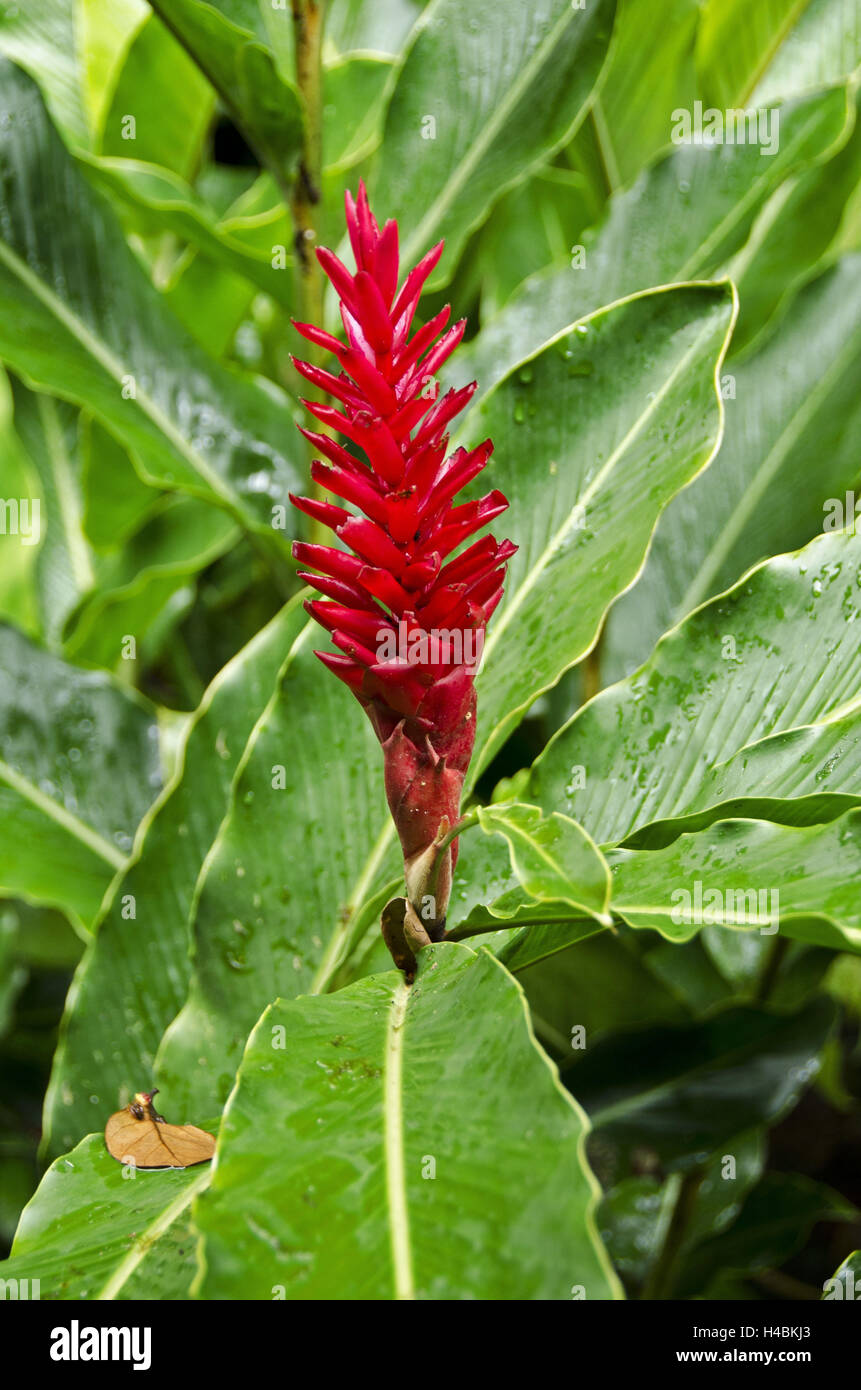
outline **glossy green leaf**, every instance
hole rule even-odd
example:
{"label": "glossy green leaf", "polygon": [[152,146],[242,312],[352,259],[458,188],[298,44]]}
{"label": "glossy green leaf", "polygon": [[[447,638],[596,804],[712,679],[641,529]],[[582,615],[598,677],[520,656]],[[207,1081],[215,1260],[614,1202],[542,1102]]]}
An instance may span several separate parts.
{"label": "glossy green leaf", "polygon": [[[797,791],[813,794],[787,812],[791,819],[802,820],[805,807],[813,817],[823,818],[822,791],[857,792],[850,761],[846,764],[849,786],[841,785],[841,760],[828,764],[835,750],[828,736],[823,758],[792,768],[777,734],[850,716],[856,711],[861,658],[856,626],[861,608],[861,537],[830,532],[793,555],[781,556],[758,567],[729,592],[696,611],[661,640],[650,660],[633,676],[608,689],[581,710],[550,743],[535,764],[525,798],[577,819],[599,844],[618,843],[654,822],[666,822],[665,838],[680,831],[686,817],[698,814],[697,825],[720,817],[721,764],[755,744],[758,785],[748,780],[745,815],[756,817],[780,813],[774,802]],[[810,659],[811,650],[829,652],[824,669]],[[785,792],[781,791],[780,767],[790,772]],[[766,769],[774,756],[774,776]]]}
{"label": "glossy green leaf", "polygon": [[[287,505],[287,493],[300,477],[278,444],[290,413],[281,394],[233,375],[201,352],[169,313],[124,242],[111,210],[79,175],[49,122],[35,86],[19,71],[4,61],[0,70],[0,104],[10,119],[0,122],[0,196],[4,219],[0,255],[0,355],[32,384],[88,406],[128,447],[145,477],[161,486],[179,487],[216,502],[273,542],[284,544],[284,531],[272,530],[272,505]],[[52,216],[33,220],[28,213],[33,202],[52,207]]]}
{"label": "glossy green leaf", "polygon": [[254,724],[266,704],[305,615],[293,601],[224,668],[208,690],[182,745],[179,770],[139,829],[131,864],[107,903],[96,936],[79,969],[70,995],[45,1107],[45,1145],[52,1153],[62,1152],[78,1141],[92,1123],[92,1094],[108,1115],[151,1081],[155,1053],[164,1030],[185,999],[188,981],[188,921],[197,876],[224,814],[231,780]]}
{"label": "glossy green leaf", "polygon": [[0,14],[0,53],[12,59],[28,72],[40,86],[54,121],[70,144],[86,148],[92,143],[77,54],[74,6],[67,0],[27,0],[27,3],[5,3]]}
{"label": "glossy green leaf", "polygon": [[591,648],[608,605],[638,574],[660,509],[708,463],[720,440],[721,410],[715,383],[735,310],[730,286],[685,286],[652,292],[610,306],[555,339],[508,378],[468,417],[460,437],[471,444],[490,435],[496,449],[487,480],[507,496],[512,507],[501,524],[520,549],[509,565],[505,598],[489,630],[477,685],[479,699],[478,766],[484,766],[528,706]]}
{"label": "glossy green leaf", "polygon": [[[671,112],[680,107],[689,106],[696,95],[694,48],[700,12],[699,0],[674,0],[662,6],[660,24],[654,25],[655,12],[650,0],[622,0],[618,8],[613,45],[604,77],[590,109],[600,155],[602,173],[610,192],[628,184],[653,156],[668,144],[672,127]],[[649,33],[649,43],[643,44],[644,34]]]}
{"label": "glossy green leaf", "polygon": [[607,681],[626,673],[645,659],[656,639],[698,605],[736,581],[746,569],[766,556],[802,545],[819,532],[852,524],[845,497],[856,485],[860,465],[852,442],[861,416],[861,255],[850,256],[800,294],[778,332],[754,357],[730,367],[733,398],[726,401],[726,429],[720,452],[707,472],[671,503],[661,520],[645,569],[631,592],[621,598],[609,619],[603,667]]}
{"label": "glossy green leaf", "polygon": [[563,1071],[563,1079],[587,1110],[597,1137],[616,1146],[624,1156],[637,1146],[648,1146],[666,1161],[707,1153],[748,1127],[773,1121],[791,1106],[818,1071],[818,1056],[835,1018],[832,1004],[815,998],[797,1015],[782,1015],[751,1007],[731,1007],[694,1023],[621,1032],[584,1049]]}
{"label": "glossy green leaf", "polygon": [[474,0],[465,15],[457,0],[434,0],[414,30],[389,106],[374,186],[375,204],[400,222],[403,259],[409,264],[443,236],[447,243],[446,268],[436,274],[450,273],[468,233],[484,221],[497,197],[550,157],[572,134],[584,113],[604,59],[613,22],[614,0],[598,0],[581,9],[566,0],[543,0],[527,7],[514,0]]}
{"label": "glossy green leaf", "polygon": [[[292,278],[287,253],[290,243],[286,213],[281,206],[271,206],[264,213],[245,217],[231,215],[220,221],[209,206],[181,179],[170,172],[128,157],[88,159],[85,166],[91,182],[122,201],[128,209],[132,225],[144,234],[153,235],[170,231],[204,256],[208,264],[214,263],[241,276],[287,308],[291,307],[293,300]],[[277,256],[278,247],[284,247],[284,256]]]}
{"label": "glossy green leaf", "polygon": [[230,515],[193,498],[173,498],[113,557],[106,558],[99,567],[98,583],[76,610],[67,626],[64,643],[65,655],[81,664],[111,668],[121,659],[124,637],[132,634],[138,643],[143,641],[174,594],[238,540],[239,533]]}
{"label": "glossy green leaf", "polygon": [[761,213],[753,229],[748,246],[742,248],[728,268],[739,289],[742,308],[733,339],[733,354],[748,352],[762,341],[762,334],[780,329],[789,336],[804,308],[792,305],[799,288],[840,257],[841,252],[855,250],[850,234],[844,242],[847,206],[856,198],[861,179],[861,91],[855,87],[855,122],[844,145],[827,159],[801,172],[789,186],[780,187]]}
{"label": "glossy green leaf", "polygon": [[613,1298],[617,1287],[593,1230],[591,1213],[596,1187],[581,1158],[582,1115],[559,1087],[555,1071],[533,1041],[519,988],[489,954],[446,943],[423,951],[416,985],[407,990],[397,972],[372,977],[324,999],[278,1002],[266,1011],[248,1043],[236,1089],[226,1110],[212,1189],[195,1207],[195,1220],[203,1233],[201,1294],[208,1298],[336,1298],[407,1299],[570,1298],[578,1285],[587,1299]]}
{"label": "glossy green leaf", "polygon": [[597,847],[580,826],[568,818],[554,813],[544,818],[540,808],[513,803],[508,805],[481,807],[477,810],[478,821],[484,833],[501,835],[508,845],[512,867],[518,880],[529,896],[539,902],[565,902],[573,908],[590,913],[605,925],[611,924],[607,912],[610,887],[609,871]]}
{"label": "glossy green leaf", "polygon": [[161,772],[157,722],[145,702],[124,691],[102,674],[79,671],[28,641],[12,627],[3,626],[0,635],[0,892],[63,909],[80,925],[90,925],[113,875],[124,865],[138,823],[160,788]]}
{"label": "glossy green leaf", "polygon": [[54,1161],[22,1215],[9,1261],[0,1262],[0,1279],[38,1280],[41,1300],[73,1300],[178,1299],[185,1298],[195,1271],[196,1236],[189,1226],[189,1210],[194,1197],[210,1182],[210,1163],[177,1170],[132,1170],[108,1155],[102,1133],[88,1135],[71,1153]]}
{"label": "glossy green leaf", "polygon": [[724,820],[693,834],[683,834],[665,849],[610,852],[609,860],[613,876],[612,909],[633,926],[653,928],[675,940],[687,940],[706,922],[769,933],[777,929],[819,943],[861,950],[861,810],[855,809],[829,824],[795,828],[748,820]]}
{"label": "glossy green leaf", "polygon": [[748,1196],[738,1218],[728,1231],[702,1243],[687,1259],[681,1271],[676,1293],[681,1299],[703,1292],[717,1271],[749,1274],[757,1271],[778,1268],[803,1245],[813,1225],[818,1222],[855,1222],[859,1212],[846,1198],[824,1185],[795,1174],[772,1172],[766,1174]]}
{"label": "glossy green leaf", "polygon": [[279,180],[286,185],[293,174],[301,145],[303,119],[299,96],[294,85],[292,69],[293,25],[292,8],[258,4],[255,0],[152,0],[153,10],[193,58],[240,125],[250,143]]}
{"label": "glossy green leaf", "polygon": [[769,0],[753,6],[742,0],[707,0],[700,24],[697,45],[697,64],[705,99],[720,107],[761,105],[853,74],[861,61],[861,11],[856,0]]}
{"label": "glossy green leaf", "polygon": [[156,16],[151,13],[134,36],[116,79],[109,105],[104,114],[100,134],[100,153],[107,156],[128,157],[162,166],[186,177],[194,173],[200,162],[203,144],[214,113],[215,99],[212,89],[197,67]]}
{"label": "glossy green leaf", "polygon": [[259,718],[239,766],[224,821],[206,859],[195,901],[193,978],[188,1002],[166,1035],[158,1056],[157,1081],[170,1105],[181,1110],[195,1103],[211,1109],[225,1103],[246,1039],[258,1016],[262,997],[321,993],[331,988],[337,970],[366,931],[380,932],[378,915],[369,923],[361,910],[379,888],[403,872],[383,789],[382,757],[370,724],[347,689],[328,675],[312,652],[316,637],[309,625],[299,638],[268,705]]}
{"label": "glossy green leaf", "polygon": [[849,1255],[835,1272],[834,1276],[826,1282],[822,1300],[847,1299],[857,1301],[861,1295],[861,1251],[856,1250]]}
{"label": "glossy green leaf", "polygon": [[804,97],[781,108],[780,145],[774,156],[763,158],[758,146],[688,144],[676,148],[638,178],[632,187],[612,198],[599,225],[584,238],[582,263],[576,259],[564,268],[551,268],[529,279],[487,326],[453,360],[450,376],[459,384],[476,377],[482,394],[564,327],[612,301],[650,286],[714,274],[746,239],[757,212],[786,177],[823,156],[848,134],[849,106],[843,88]]}

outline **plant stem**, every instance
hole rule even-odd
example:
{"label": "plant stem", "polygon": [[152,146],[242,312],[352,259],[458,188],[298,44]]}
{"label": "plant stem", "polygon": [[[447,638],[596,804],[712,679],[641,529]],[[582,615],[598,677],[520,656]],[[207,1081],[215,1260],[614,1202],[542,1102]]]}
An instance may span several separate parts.
{"label": "plant stem", "polygon": [[704,1177],[704,1169],[697,1167],[686,1173],[681,1180],[666,1235],[660,1252],[646,1280],[640,1298],[649,1302],[671,1298],[675,1268],[696,1203],[698,1193]]}

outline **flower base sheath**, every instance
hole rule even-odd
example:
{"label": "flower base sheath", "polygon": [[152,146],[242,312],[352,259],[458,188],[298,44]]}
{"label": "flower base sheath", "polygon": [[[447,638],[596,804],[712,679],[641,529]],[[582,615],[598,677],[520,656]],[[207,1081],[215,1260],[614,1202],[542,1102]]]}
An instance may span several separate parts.
{"label": "flower base sheath", "polygon": [[[324,596],[305,604],[309,612],[329,633],[337,651],[316,652],[322,662],[349,686],[368,714],[383,750],[386,794],[403,850],[408,903],[432,940],[443,934],[458,840],[439,851],[440,842],[459,817],[463,782],[474,746],[476,718],[475,677],[487,622],[502,597],[506,563],[517,547],[488,535],[461,546],[509,505],[500,492],[456,504],[455,497],[485,466],[493,449],[490,441],[448,454],[448,427],[472,397],[476,383],[440,394],[434,377],[464,335],[465,320],[447,329],[448,306],[411,333],[422,287],[440,258],[443,243],[433,247],[399,285],[398,225],[390,219],[380,231],[361,184],[357,199],[346,193],[347,228],[356,264],[355,275],[328,249],[316,253],[340,300],[346,342],[312,325],[296,323],[299,333],[337,358],[338,374],[298,360],[296,370],[339,405],[303,402],[329,433],[302,431],[321,455],[310,470],[321,492],[337,497],[354,509],[317,498],[291,498],[297,508],[334,531],[339,547],[295,542],[294,555],[306,569],[299,573]],[[335,442],[335,431],[349,443]]]}

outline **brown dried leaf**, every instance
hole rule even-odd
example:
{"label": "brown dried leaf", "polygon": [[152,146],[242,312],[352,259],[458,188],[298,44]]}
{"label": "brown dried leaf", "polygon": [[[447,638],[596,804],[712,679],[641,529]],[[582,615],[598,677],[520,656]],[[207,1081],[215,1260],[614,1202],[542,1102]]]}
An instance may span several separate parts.
{"label": "brown dried leaf", "polygon": [[215,1139],[211,1134],[193,1125],[176,1126],[167,1123],[155,1110],[152,1100],[157,1090],[147,1093],[137,1093],[129,1106],[111,1116],[105,1127],[105,1140],[109,1153],[121,1163],[133,1163],[138,1168],[184,1168],[209,1160],[215,1152]]}

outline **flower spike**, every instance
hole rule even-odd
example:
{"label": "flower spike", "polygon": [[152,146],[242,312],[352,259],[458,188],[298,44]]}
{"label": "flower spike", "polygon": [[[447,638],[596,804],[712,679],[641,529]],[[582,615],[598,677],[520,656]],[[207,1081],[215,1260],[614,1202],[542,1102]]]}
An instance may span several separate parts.
{"label": "flower spike", "polygon": [[361,702],[382,745],[386,794],[403,850],[407,895],[402,907],[383,914],[383,933],[399,964],[413,960],[408,946],[442,937],[458,845],[449,832],[458,821],[463,783],[474,747],[476,723],[475,681],[488,619],[501,599],[506,566],[517,547],[488,535],[471,539],[509,505],[500,491],[457,504],[456,497],[487,466],[493,447],[490,440],[447,455],[448,426],[469,402],[476,384],[440,395],[433,378],[464,335],[463,319],[450,327],[448,306],[410,335],[422,287],[443,254],[440,242],[400,282],[397,222],[389,220],[380,230],[361,181],[357,196],[345,193],[346,221],[356,272],[323,247],[315,254],[339,297],[347,345],[313,324],[296,323],[297,331],[336,358],[335,373],[298,361],[298,372],[337,401],[338,408],[305,401],[312,415],[347,441],[339,444],[326,434],[301,430],[328,462],[314,460],[311,476],[339,502],[292,497],[295,506],[334,531],[341,547],[296,542],[293,555],[306,567],[301,575],[324,596],[305,605],[338,650],[316,653]]}

